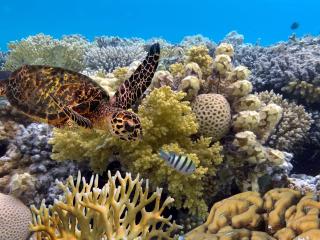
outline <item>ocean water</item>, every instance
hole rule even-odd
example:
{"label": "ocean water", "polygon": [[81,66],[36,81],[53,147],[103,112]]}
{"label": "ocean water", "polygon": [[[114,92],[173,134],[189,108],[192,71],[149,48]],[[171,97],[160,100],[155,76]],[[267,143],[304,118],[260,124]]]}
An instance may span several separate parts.
{"label": "ocean water", "polygon": [[124,37],[139,37],[147,39],[153,37],[162,37],[172,42],[178,42],[187,35],[201,34],[219,42],[229,31],[236,30],[245,36],[245,41],[253,43],[258,41],[263,45],[268,45],[281,40],[286,40],[293,31],[289,28],[293,22],[298,22],[300,26],[295,32],[298,36],[309,34],[320,34],[320,20],[319,16],[320,0],[224,0],[209,0],[185,1],[179,0],[163,0],[159,1],[153,0],[88,0],[69,1],[61,0],[51,1],[31,0],[27,1],[17,0],[1,0],[0,7],[0,15],[2,20],[0,24],[1,33],[0,42],[0,49],[5,50],[8,42],[26,37],[41,32],[57,37],[67,34],[81,34],[90,39],[103,35],[112,35]]}

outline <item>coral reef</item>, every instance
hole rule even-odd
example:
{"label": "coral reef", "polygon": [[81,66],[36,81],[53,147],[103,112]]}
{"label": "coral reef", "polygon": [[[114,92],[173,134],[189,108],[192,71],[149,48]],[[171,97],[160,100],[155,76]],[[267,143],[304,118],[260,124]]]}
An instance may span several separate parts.
{"label": "coral reef", "polygon": [[305,109],[302,105],[298,105],[285,99],[280,95],[276,94],[272,91],[266,91],[255,94],[260,100],[264,104],[271,104],[271,103],[279,105],[283,110],[282,117],[270,136],[269,135],[268,144],[271,146],[280,150],[283,150],[291,152],[299,145],[304,142],[309,134],[309,131],[313,122],[311,114],[307,113]]}
{"label": "coral reef", "polygon": [[53,39],[50,35],[38,34],[19,41],[9,43],[8,48],[9,46],[10,51],[4,66],[6,70],[14,71],[21,66],[26,64],[41,65],[47,65],[64,68],[76,71],[82,71],[85,67],[84,57],[88,49],[88,42],[80,36],[76,35],[64,36],[61,40]]}
{"label": "coral reef", "polygon": [[[149,95],[144,98],[138,110],[138,114],[143,128],[143,138],[141,141],[132,143],[129,145],[125,142],[116,140],[104,132],[94,131],[68,131],[56,129],[51,142],[53,145],[53,158],[59,160],[69,160],[67,159],[83,160],[90,159],[91,167],[96,171],[104,171],[112,158],[113,153],[117,152],[121,163],[127,171],[134,173],[139,173],[144,177],[149,178],[153,185],[162,186],[166,186],[165,190],[175,199],[174,205],[180,208],[188,208],[194,214],[204,215],[207,208],[205,201],[203,198],[205,194],[204,179],[214,176],[216,172],[216,167],[222,162],[221,150],[221,146],[217,143],[210,147],[211,139],[202,137],[196,141],[192,141],[190,136],[196,133],[198,126],[194,115],[191,110],[189,102],[181,100],[186,96],[183,92],[175,93],[168,87],[163,87],[158,89],[154,89]],[[185,154],[193,160],[197,167],[196,172],[189,176],[186,176],[179,173],[167,166],[164,161],[157,155],[160,148],[169,151],[173,151],[179,154]]]}
{"label": "coral reef", "polygon": [[185,237],[186,240],[197,239],[212,239],[219,240],[226,239],[243,240],[248,239],[279,240],[308,239],[313,240],[318,239],[320,231],[319,228],[319,214],[320,203],[318,197],[313,193],[308,193],[304,195],[297,191],[284,188],[279,188],[268,191],[263,197],[258,192],[244,192],[223,200],[214,204],[211,210],[206,222],[202,225],[188,233]]}
{"label": "coral reef", "polygon": [[[158,189],[150,195],[149,190],[148,179],[145,185],[138,175],[134,180],[128,172],[123,178],[118,171],[113,177],[108,171],[108,182],[100,189],[97,176],[92,176],[89,182],[86,182],[85,178],[81,179],[80,171],[75,183],[71,175],[65,184],[58,181],[59,186],[64,192],[63,197],[55,201],[52,207],[46,208],[44,201],[39,209],[32,207],[33,221],[31,227],[31,231],[36,232],[37,240],[47,239],[48,235],[51,240],[66,239],[86,239],[90,240],[103,239],[109,240],[132,239],[152,239],[155,237],[158,239],[172,239],[173,232],[180,227],[174,222],[170,223],[171,217],[166,218],[162,215],[166,207],[171,204],[175,199],[168,197],[161,204],[161,197],[162,189]],[[146,209],[150,207],[150,211]]]}
{"label": "coral reef", "polygon": [[143,42],[134,40],[130,41],[128,40],[124,43],[119,42],[113,43],[111,39],[101,37],[96,39],[94,43],[90,47],[86,55],[86,60],[85,58],[86,66],[86,71],[91,72],[98,71],[111,72],[118,67],[122,67],[129,66],[132,62],[136,60],[141,60],[145,56],[146,52],[145,53]]}
{"label": "coral reef", "polygon": [[7,55],[7,53],[5,52],[0,51],[0,70],[1,70],[3,66],[6,61]]}
{"label": "coral reef", "polygon": [[47,143],[51,135],[51,128],[44,124],[38,124],[34,123],[26,127],[19,125],[15,135],[10,139],[6,139],[5,150],[0,158],[0,191],[13,194],[27,204],[40,204],[41,200],[44,198],[51,203],[59,191],[54,186],[55,179],[63,180],[69,175],[75,174],[78,170],[78,165],[71,161],[60,163],[52,160],[50,156],[51,152],[51,146]]}
{"label": "coral reef", "polygon": [[291,41],[278,43],[269,47],[265,47],[249,45],[238,45],[235,51],[235,55],[234,60],[236,65],[240,64],[248,67],[252,72],[250,79],[254,86],[255,90],[259,91],[275,89],[278,93],[283,93],[285,97],[298,99],[303,103],[312,103],[319,102],[319,96],[318,98],[320,83],[320,76],[319,47],[320,37],[307,37],[309,36]]}
{"label": "coral reef", "polygon": [[32,220],[32,216],[30,211],[28,207],[24,205],[21,201],[16,198],[12,196],[0,193],[0,239],[7,240],[27,240],[30,235],[29,224]]}

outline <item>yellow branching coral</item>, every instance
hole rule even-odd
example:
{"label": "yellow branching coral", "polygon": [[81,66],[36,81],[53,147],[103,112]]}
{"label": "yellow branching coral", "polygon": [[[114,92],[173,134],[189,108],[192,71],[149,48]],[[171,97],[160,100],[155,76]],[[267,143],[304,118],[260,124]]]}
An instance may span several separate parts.
{"label": "yellow branching coral", "polygon": [[[264,240],[317,240],[320,236],[320,217],[319,219],[320,206],[319,197],[312,193],[308,193],[304,196],[300,192],[285,188],[280,189],[274,189],[266,193],[263,197],[258,192],[244,192],[223,200],[214,204],[207,220],[204,224],[189,232],[185,237],[186,240],[200,239],[221,240],[245,240],[249,239]],[[264,232],[260,231],[265,227]]]}
{"label": "yellow branching coral", "polygon": [[[187,208],[194,214],[202,216],[206,215],[207,207],[204,197],[206,190],[204,189],[205,179],[214,176],[216,172],[216,168],[222,161],[221,151],[222,149],[221,145],[217,143],[211,146],[211,138],[201,138],[196,141],[192,141],[190,136],[198,132],[198,124],[188,101],[183,101],[185,94],[180,92],[176,93],[171,90],[170,87],[163,87],[158,89],[154,89],[142,102],[138,109],[138,113],[143,129],[143,138],[141,141],[128,143],[114,138],[107,133],[102,131],[93,131],[82,129],[76,131],[72,131],[63,129],[54,129],[54,138],[50,141],[53,145],[53,158],[59,160],[66,160],[70,159],[81,160],[90,160],[92,168],[96,171],[101,172],[107,168],[108,159],[112,157],[112,152],[118,152],[120,156],[119,158],[123,166],[129,171],[133,173],[139,173],[144,177],[149,178],[152,184],[166,187],[171,196],[175,198],[175,206],[180,207]],[[169,167],[159,156],[159,148],[176,152],[178,154],[185,154],[193,160],[197,168],[193,174],[189,175],[184,175]]]}
{"label": "yellow branching coral", "polygon": [[[170,223],[171,217],[167,218],[162,216],[163,210],[175,200],[169,197],[161,204],[161,195],[162,189],[158,189],[153,194],[149,195],[149,190],[148,179],[144,190],[143,181],[137,176],[134,180],[128,172],[123,178],[118,171],[113,177],[108,171],[108,182],[100,189],[98,185],[98,176],[92,176],[89,182],[82,178],[79,172],[76,184],[72,176],[69,177],[66,184],[58,181],[59,186],[64,191],[64,196],[55,201],[54,205],[47,208],[43,202],[40,208],[31,207],[33,215],[33,221],[31,225],[31,230],[36,233],[37,240],[95,240],[99,239],[103,240],[144,239],[151,239],[155,237],[158,239],[172,239],[173,232],[181,227],[174,223]],[[145,209],[148,206],[153,206],[151,211]]]}

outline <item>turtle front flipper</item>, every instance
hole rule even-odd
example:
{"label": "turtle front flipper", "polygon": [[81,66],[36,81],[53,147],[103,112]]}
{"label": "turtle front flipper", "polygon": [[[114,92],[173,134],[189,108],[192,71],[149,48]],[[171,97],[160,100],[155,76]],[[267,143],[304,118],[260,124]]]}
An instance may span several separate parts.
{"label": "turtle front flipper", "polygon": [[144,60],[138,67],[135,71],[118,89],[111,101],[111,105],[118,108],[127,109],[131,107],[142,95],[151,83],[153,77],[158,65],[160,56],[160,47],[159,43],[156,43],[151,46],[147,56]]}
{"label": "turtle front flipper", "polygon": [[91,121],[85,117],[76,112],[69,107],[64,105],[54,96],[51,94],[50,93],[50,97],[59,108],[67,115],[69,119],[75,122],[80,126],[86,128],[93,128],[93,125]]}

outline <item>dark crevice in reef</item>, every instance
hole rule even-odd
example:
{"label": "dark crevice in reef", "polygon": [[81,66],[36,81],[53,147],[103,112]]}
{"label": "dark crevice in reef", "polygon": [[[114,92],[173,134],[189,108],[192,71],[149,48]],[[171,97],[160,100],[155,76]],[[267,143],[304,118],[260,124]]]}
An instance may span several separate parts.
{"label": "dark crevice in reef", "polygon": [[292,161],[293,169],[291,173],[298,174],[304,174],[314,176],[318,175],[320,171],[320,150],[319,148],[315,148],[312,146],[308,148],[307,147],[304,151],[300,151],[296,153]]}
{"label": "dark crevice in reef", "polygon": [[8,146],[9,146],[9,141],[6,139],[2,140],[0,140],[0,157],[4,156],[6,154]]}

